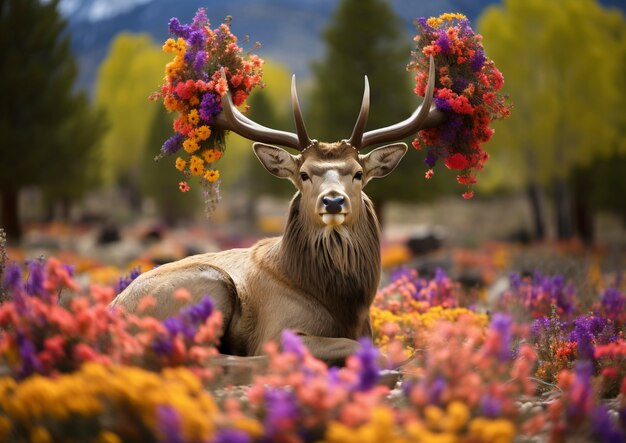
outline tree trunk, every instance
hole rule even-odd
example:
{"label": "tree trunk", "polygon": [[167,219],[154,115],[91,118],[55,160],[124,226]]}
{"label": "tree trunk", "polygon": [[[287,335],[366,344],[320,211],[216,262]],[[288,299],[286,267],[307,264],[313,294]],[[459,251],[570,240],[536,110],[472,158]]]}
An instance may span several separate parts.
{"label": "tree trunk", "polygon": [[19,242],[21,235],[21,227],[19,221],[19,207],[18,203],[19,191],[10,189],[1,191],[1,226],[5,231],[8,242]]}
{"label": "tree trunk", "polygon": [[594,243],[594,217],[592,205],[592,182],[588,173],[584,170],[579,170],[574,173],[573,190],[574,217],[576,232],[587,247]]}
{"label": "tree trunk", "polygon": [[530,182],[527,187],[527,196],[528,196],[533,224],[533,230],[534,234],[533,237],[535,241],[541,241],[545,240],[545,223],[543,209],[543,204],[541,194],[541,190],[539,186],[536,182]]}
{"label": "tree trunk", "polygon": [[558,240],[570,240],[574,236],[572,216],[571,197],[569,187],[565,179],[561,178],[556,178],[554,182],[555,205],[556,219],[556,230]]}

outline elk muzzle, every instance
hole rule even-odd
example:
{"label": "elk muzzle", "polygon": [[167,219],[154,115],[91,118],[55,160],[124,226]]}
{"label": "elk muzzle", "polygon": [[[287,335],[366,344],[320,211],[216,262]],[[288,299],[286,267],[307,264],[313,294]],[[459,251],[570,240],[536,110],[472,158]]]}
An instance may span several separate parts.
{"label": "elk muzzle", "polygon": [[330,227],[334,226],[338,226],[344,223],[349,211],[349,199],[343,195],[333,192],[321,196],[318,206],[320,208],[319,213],[324,224]]}

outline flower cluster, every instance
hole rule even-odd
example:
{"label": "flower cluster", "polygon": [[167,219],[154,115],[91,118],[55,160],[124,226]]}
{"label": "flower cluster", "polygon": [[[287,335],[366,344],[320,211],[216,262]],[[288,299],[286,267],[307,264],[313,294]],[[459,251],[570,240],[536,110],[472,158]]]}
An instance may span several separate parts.
{"label": "flower cluster", "polygon": [[[223,131],[213,125],[215,117],[221,112],[223,96],[229,91],[236,106],[243,105],[254,86],[262,86],[261,80],[263,60],[253,54],[244,54],[236,36],[231,33],[228,20],[213,30],[203,8],[197,12],[191,24],[181,24],[177,18],[172,18],[169,23],[169,32],[171,36],[162,47],[165,52],[174,54],[174,59],[166,65],[165,83],[155,97],[162,97],[165,108],[170,112],[179,112],[174,124],[175,134],[164,143],[159,157],[178,154],[174,166],[187,177],[198,176],[205,190],[205,202],[209,212],[213,210],[219,197],[219,172],[213,164],[222,157],[225,148]],[[186,180],[179,183],[180,191],[185,192],[191,188]]]}
{"label": "flower cluster", "polygon": [[[25,280],[20,265],[12,264],[7,267],[4,283],[12,299],[0,306],[0,364],[17,380],[36,374],[51,376],[76,371],[86,362],[96,362],[104,364],[129,364],[156,371],[170,366],[185,366],[200,376],[209,379],[214,374],[205,368],[206,359],[217,352],[215,346],[221,322],[221,313],[214,310],[211,300],[207,297],[196,304],[183,309],[176,315],[161,322],[149,316],[138,317],[107,306],[116,293],[114,289],[92,285],[88,295],[74,294],[65,307],[58,303],[60,291],[67,289],[80,292],[67,267],[54,258],[44,261],[31,261],[28,266],[28,276]],[[183,302],[189,302],[192,298],[186,290],[180,289],[176,296]],[[147,310],[154,302],[150,296],[141,301],[141,310]]]}
{"label": "flower cluster", "polygon": [[480,146],[491,138],[493,130],[489,125],[493,119],[508,117],[510,111],[505,102],[505,98],[498,92],[503,86],[503,76],[492,61],[487,58],[481,42],[481,36],[474,33],[467,18],[461,14],[444,14],[437,18],[421,18],[416,21],[418,34],[415,38],[417,45],[413,60],[409,67],[417,72],[415,78],[416,82],[415,93],[420,96],[425,95],[429,64],[429,58],[433,56],[436,67],[436,80],[434,96],[435,106],[445,114],[446,122],[438,127],[420,131],[412,145],[417,149],[427,148],[425,163],[430,168],[425,177],[432,178],[434,165],[441,157],[449,169],[458,170],[457,183],[468,186],[468,192],[463,193],[463,198],[471,198],[473,194],[469,187],[476,182],[476,172],[482,169],[489,156]]}
{"label": "flower cluster", "polygon": [[469,321],[479,326],[486,326],[488,319],[486,315],[475,312],[465,307],[460,306],[461,295],[460,286],[449,278],[442,269],[437,269],[432,279],[421,278],[415,269],[408,268],[400,268],[392,273],[389,283],[378,291],[371,309],[371,317],[376,345],[386,351],[389,344],[399,340],[407,350],[412,350],[421,335],[428,335],[439,321],[456,321],[463,317],[467,317]]}
{"label": "flower cluster", "polygon": [[545,276],[537,270],[532,276],[524,276],[514,273],[509,276],[510,287],[499,300],[498,308],[512,312],[521,317],[525,317],[529,315],[533,318],[539,318],[549,315],[554,307],[558,316],[565,319],[571,319],[577,309],[577,297],[575,289],[571,283],[567,283],[561,275]]}
{"label": "flower cluster", "polygon": [[445,322],[439,323],[429,336],[423,351],[418,352],[416,360],[409,365],[402,390],[423,435],[421,441],[468,441],[510,441],[520,432],[521,420],[515,401],[522,395],[532,395],[536,387],[530,376],[536,357],[532,348],[527,345],[515,346],[513,341],[519,339],[519,332],[509,316],[499,314],[494,317],[486,331],[463,318],[455,323]]}
{"label": "flower cluster", "polygon": [[[550,441],[566,441],[570,437],[582,437],[581,441],[620,442],[626,440],[626,404],[622,403],[616,417],[611,414],[606,406],[598,402],[598,393],[593,382],[593,367],[590,361],[578,361],[573,370],[564,370],[559,373],[557,384],[561,394],[554,402],[550,403],[547,413],[547,420],[550,425]],[[621,387],[621,395],[626,398],[626,380]]]}
{"label": "flower cluster", "polygon": [[74,373],[51,378],[35,375],[20,382],[8,377],[0,378],[0,441],[58,442],[65,441],[91,441],[103,443],[120,443],[124,441],[159,441],[163,442],[188,441],[207,441],[214,434],[217,407],[211,395],[204,390],[201,381],[186,368],[168,368],[157,374],[137,367],[107,365],[89,361]]}

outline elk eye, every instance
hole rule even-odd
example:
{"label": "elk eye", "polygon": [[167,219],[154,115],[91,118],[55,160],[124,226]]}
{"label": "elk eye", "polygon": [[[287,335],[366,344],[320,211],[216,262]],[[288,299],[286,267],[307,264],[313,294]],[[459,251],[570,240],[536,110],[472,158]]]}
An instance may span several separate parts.
{"label": "elk eye", "polygon": [[354,179],[357,180],[362,180],[363,174],[363,172],[362,171],[358,171],[354,176]]}
{"label": "elk eye", "polygon": [[304,181],[309,180],[309,177],[307,173],[303,172],[302,173],[301,171],[300,176],[303,182]]}

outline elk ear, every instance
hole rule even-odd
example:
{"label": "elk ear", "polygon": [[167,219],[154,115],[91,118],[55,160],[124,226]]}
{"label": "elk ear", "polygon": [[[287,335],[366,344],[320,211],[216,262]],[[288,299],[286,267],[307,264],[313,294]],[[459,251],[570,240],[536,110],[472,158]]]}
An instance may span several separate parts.
{"label": "elk ear", "polygon": [[273,175],[280,178],[288,178],[293,181],[298,169],[296,158],[285,150],[281,148],[260,143],[253,143],[253,149],[256,155],[265,168]]}
{"label": "elk ear", "polygon": [[365,184],[372,178],[383,177],[393,171],[407,151],[407,145],[404,143],[398,143],[381,147],[374,150],[365,155],[359,157],[364,168],[365,176]]}

